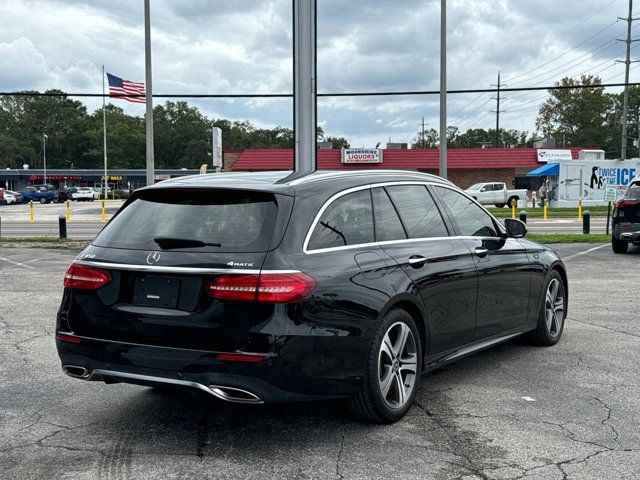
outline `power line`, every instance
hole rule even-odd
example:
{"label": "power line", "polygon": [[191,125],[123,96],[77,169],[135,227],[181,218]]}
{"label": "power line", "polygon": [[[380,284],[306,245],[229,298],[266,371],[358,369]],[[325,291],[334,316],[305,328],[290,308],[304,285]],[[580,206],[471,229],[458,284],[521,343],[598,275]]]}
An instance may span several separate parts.
{"label": "power line", "polygon": [[577,45],[557,56],[548,61],[533,68],[527,71],[510,78],[505,81],[508,82],[513,82],[514,79],[519,78],[532,72],[551,63],[569,53],[575,50],[586,43],[590,40],[596,37],[616,24],[619,20],[616,20]]}
{"label": "power line", "polygon": [[[318,93],[318,97],[361,97],[370,96],[374,97],[385,96],[410,96],[439,95],[439,90],[410,90],[406,91],[366,92],[340,92]],[[153,98],[290,98],[294,95],[281,93],[275,94],[248,94],[153,94]],[[0,92],[0,95],[13,96],[60,97],[100,98],[104,95],[100,93],[38,92]],[[567,89],[594,88],[593,85],[549,85],[545,86],[513,87],[501,88],[500,92],[518,92]],[[483,88],[481,89],[457,89],[447,90],[447,94],[492,93],[497,93],[497,88]],[[640,86],[640,82],[631,82],[627,84],[623,83],[600,84],[596,86],[607,88],[630,86]],[[133,95],[129,94],[128,97],[143,97],[144,95]],[[115,98],[117,95],[110,95]],[[106,98],[110,94],[105,94]]]}

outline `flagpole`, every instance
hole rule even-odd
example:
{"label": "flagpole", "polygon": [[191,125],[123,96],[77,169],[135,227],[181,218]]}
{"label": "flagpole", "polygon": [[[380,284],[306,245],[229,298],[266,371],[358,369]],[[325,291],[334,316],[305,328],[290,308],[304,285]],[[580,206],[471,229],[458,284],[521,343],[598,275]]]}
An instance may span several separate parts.
{"label": "flagpole", "polygon": [[107,200],[107,179],[108,181],[107,172],[107,144],[106,121],[105,96],[105,69],[103,64],[102,69],[102,86],[103,94],[102,96],[103,104],[102,108],[103,112],[103,145],[104,167],[103,190],[104,199]]}
{"label": "flagpole", "polygon": [[153,108],[152,85],[151,51],[150,28],[150,4],[149,0],[144,0],[145,45],[145,63],[146,83],[145,87],[146,99],[146,153],[147,185],[151,185],[155,182],[154,165],[154,148],[153,125]]}

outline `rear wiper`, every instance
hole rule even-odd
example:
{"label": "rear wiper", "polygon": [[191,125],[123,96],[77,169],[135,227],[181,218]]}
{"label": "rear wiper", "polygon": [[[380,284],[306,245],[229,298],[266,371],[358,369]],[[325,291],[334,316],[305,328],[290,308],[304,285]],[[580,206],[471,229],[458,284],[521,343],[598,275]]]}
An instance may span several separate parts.
{"label": "rear wiper", "polygon": [[162,249],[189,248],[195,248],[208,246],[217,247],[221,247],[221,243],[209,243],[198,240],[182,238],[166,237],[154,237],[154,242],[158,244]]}

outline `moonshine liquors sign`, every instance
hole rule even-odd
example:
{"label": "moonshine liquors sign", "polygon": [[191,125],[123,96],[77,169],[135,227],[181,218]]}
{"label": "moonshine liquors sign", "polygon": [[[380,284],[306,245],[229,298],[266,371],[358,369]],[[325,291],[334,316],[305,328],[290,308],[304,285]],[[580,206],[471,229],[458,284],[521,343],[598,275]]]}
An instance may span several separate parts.
{"label": "moonshine liquors sign", "polygon": [[370,164],[378,164],[383,163],[383,152],[381,149],[373,148],[343,148],[342,153],[341,162],[344,164],[359,164],[363,163]]}

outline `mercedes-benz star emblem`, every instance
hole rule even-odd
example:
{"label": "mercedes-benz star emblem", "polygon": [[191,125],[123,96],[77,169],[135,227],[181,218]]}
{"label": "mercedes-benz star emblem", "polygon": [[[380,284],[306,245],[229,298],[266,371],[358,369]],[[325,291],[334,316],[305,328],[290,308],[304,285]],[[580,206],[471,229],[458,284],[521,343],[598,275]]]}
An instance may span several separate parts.
{"label": "mercedes-benz star emblem", "polygon": [[149,253],[146,259],[147,263],[151,265],[157,263],[161,256],[160,252],[154,251]]}

